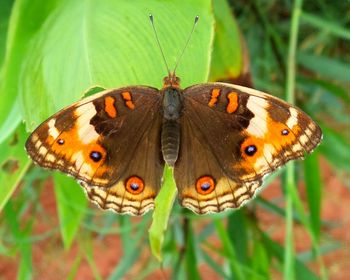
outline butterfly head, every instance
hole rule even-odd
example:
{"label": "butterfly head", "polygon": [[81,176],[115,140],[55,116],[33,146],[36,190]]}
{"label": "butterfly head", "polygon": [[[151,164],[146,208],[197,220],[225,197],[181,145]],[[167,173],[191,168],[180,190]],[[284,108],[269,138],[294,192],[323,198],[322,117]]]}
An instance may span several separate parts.
{"label": "butterfly head", "polygon": [[180,78],[176,76],[175,72],[169,72],[168,76],[166,76],[163,80],[163,88],[173,87],[174,88],[179,88],[180,86]]}

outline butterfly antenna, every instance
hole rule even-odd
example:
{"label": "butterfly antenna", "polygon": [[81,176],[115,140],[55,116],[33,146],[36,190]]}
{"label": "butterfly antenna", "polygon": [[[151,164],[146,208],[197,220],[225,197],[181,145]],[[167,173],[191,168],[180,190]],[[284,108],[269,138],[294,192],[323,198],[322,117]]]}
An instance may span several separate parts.
{"label": "butterfly antenna", "polygon": [[162,46],[161,48],[160,42],[158,37],[157,32],[155,28],[153,16],[151,13],[149,16],[151,23],[155,36],[156,40],[162,55],[165,65],[167,69],[168,75],[170,75],[170,71],[164,54],[163,51]]}
{"label": "butterfly antenna", "polygon": [[180,55],[174,68],[173,72],[175,75],[175,72],[180,61],[190,41],[196,26],[199,19],[199,16],[197,15],[194,20],[194,23],[191,31],[188,37],[185,45]]}

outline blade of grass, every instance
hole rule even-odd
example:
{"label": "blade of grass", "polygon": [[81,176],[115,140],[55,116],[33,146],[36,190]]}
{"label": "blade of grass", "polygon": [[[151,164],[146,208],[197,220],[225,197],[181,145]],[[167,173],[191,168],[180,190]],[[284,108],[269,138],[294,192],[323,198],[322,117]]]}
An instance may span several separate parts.
{"label": "blade of grass", "polygon": [[[243,273],[244,277],[243,279],[249,279],[253,277],[257,279],[265,280],[267,278],[260,274],[260,272],[253,269],[250,262],[245,265],[238,262],[236,258],[232,258],[232,254],[227,250],[224,250],[220,247],[216,247],[218,246],[208,242],[203,242],[204,247],[212,252],[210,253],[214,253],[223,258],[236,264]],[[225,270],[225,273],[230,273],[229,278],[232,279],[236,279],[236,275],[232,275],[235,273],[232,273],[232,268],[229,272],[230,267],[230,263],[229,262],[229,267],[227,267],[226,263],[222,265]],[[242,253],[237,251],[236,256],[238,253]],[[257,241],[260,242],[260,240]]]}
{"label": "blade of grass", "polygon": [[327,32],[331,33],[341,38],[348,40],[350,40],[350,32],[348,28],[345,28],[336,24],[334,24],[334,21],[325,20],[325,18],[324,17],[320,17],[309,13],[303,12],[302,12],[301,16],[301,20],[312,25],[317,28],[322,29]]}
{"label": "blade of grass", "polygon": [[130,251],[133,247],[134,240],[130,238],[130,237],[132,225],[131,220],[129,216],[123,216],[119,217],[119,224],[120,228],[127,228],[130,230],[121,231],[120,233],[120,237],[122,242],[123,251],[126,252]]}
{"label": "blade of grass", "polygon": [[322,183],[319,164],[318,153],[316,150],[314,153],[306,158],[304,162],[304,170],[308,203],[310,212],[310,217],[311,227],[316,238],[318,241],[320,237],[321,219],[321,210],[322,188]]}
{"label": "blade of grass", "polygon": [[312,54],[304,52],[298,52],[298,63],[304,67],[316,73],[325,77],[333,79],[337,81],[340,81],[348,83],[350,82],[350,67],[349,63],[331,58],[319,55]]}
{"label": "blade of grass", "polygon": [[228,256],[228,260],[231,271],[231,276],[235,279],[245,279],[244,274],[240,266],[237,261],[237,255],[234,247],[228,235],[228,231],[225,229],[223,224],[221,220],[215,219],[214,222],[218,235],[221,241],[222,247],[222,251]]}
{"label": "blade of grass", "polygon": [[202,252],[201,250],[201,255],[204,260],[218,275],[222,277],[222,279],[233,279],[228,275],[227,275],[223,269],[222,269],[220,265],[217,264],[207,252],[203,250]]}
{"label": "blade of grass", "polygon": [[55,185],[55,192],[58,210],[58,215],[59,217],[61,234],[65,248],[68,249],[71,245],[76,235],[79,228],[81,222],[85,214],[87,206],[87,200],[83,192],[82,188],[79,187],[74,179],[60,173],[56,172],[54,175]]}
{"label": "blade of grass", "polygon": [[72,280],[76,279],[76,274],[81,263],[82,259],[82,254],[79,252],[74,261],[70,269],[66,279],[68,280]]}
{"label": "blade of grass", "polygon": [[84,255],[84,256],[88,263],[92,271],[92,272],[94,279],[98,280],[102,280],[102,278],[99,273],[98,268],[94,259],[93,252],[93,248],[92,244],[93,242],[92,238],[94,238],[90,235],[87,235],[80,243],[80,245],[82,248]]}
{"label": "blade of grass", "polygon": [[252,256],[252,267],[255,272],[259,272],[259,278],[254,275],[252,275],[250,279],[255,280],[266,279],[270,279],[270,264],[267,249],[261,242],[262,241],[254,237],[254,244]]}
{"label": "blade of grass", "polygon": [[325,125],[322,126],[323,130],[324,138],[323,144],[319,147],[322,152],[326,157],[336,168],[340,168],[350,172],[350,164],[349,166],[350,158],[350,140],[342,133],[344,132],[339,132],[332,128]]}
{"label": "blade of grass", "polygon": [[[268,251],[270,255],[274,256],[279,262],[280,263],[284,264],[284,258],[285,252],[284,254],[285,249],[279,244],[271,239],[267,234],[262,231],[260,231],[262,243],[267,247],[267,251]],[[316,280],[320,278],[300,261],[297,259],[295,259],[295,267],[296,275],[298,276],[297,280]]]}
{"label": "blade of grass", "polygon": [[[295,172],[295,166],[293,162],[287,164],[285,181],[286,183],[286,234],[285,243],[284,262],[283,275],[285,280],[295,279],[294,268],[294,255],[293,222],[293,207],[292,190],[296,187],[294,170]],[[294,105],[295,99],[294,93],[295,89],[295,73],[296,69],[295,62],[297,43],[299,25],[299,21],[303,0],[295,0],[293,7],[290,31],[289,44],[287,67],[286,94],[286,101]]]}
{"label": "blade of grass", "polygon": [[133,241],[133,247],[128,250],[130,251],[123,252],[123,257],[119,262],[108,278],[110,280],[112,280],[124,278],[126,273],[129,272],[130,268],[137,262],[140,255],[142,251],[144,244],[143,239],[144,241],[144,236],[146,229],[148,225],[148,219],[142,219],[140,223],[140,226],[134,236],[130,236],[130,237]]}
{"label": "blade of grass", "polygon": [[244,210],[240,209],[238,210],[233,212],[228,218],[227,230],[231,233],[229,236],[230,239],[237,252],[241,252],[237,255],[238,260],[242,263],[247,264],[248,258],[248,235],[246,226],[245,221],[245,216],[243,215],[243,211]]}
{"label": "blade of grass", "polygon": [[286,233],[285,241],[284,262],[284,266],[283,271],[284,279],[289,280],[295,279],[294,268],[294,258],[295,254],[294,250],[293,227],[293,200],[291,192],[291,189],[296,187],[294,173],[295,168],[293,163],[289,163],[286,170],[286,178],[285,182],[286,190]]}
{"label": "blade of grass", "polygon": [[10,200],[6,205],[4,209],[4,217],[15,240],[15,244],[18,248],[20,252],[19,264],[17,276],[17,279],[31,279],[33,275],[32,250],[32,243],[27,241],[30,240],[30,236],[32,229],[33,219],[29,219],[24,225],[19,223],[21,222],[19,211],[15,208],[13,203]]}
{"label": "blade of grass", "polygon": [[193,231],[189,220],[187,220],[186,232],[186,237],[185,258],[185,266],[187,279],[201,279],[201,277],[198,270],[198,265],[197,258],[196,254],[198,249],[193,235]]}

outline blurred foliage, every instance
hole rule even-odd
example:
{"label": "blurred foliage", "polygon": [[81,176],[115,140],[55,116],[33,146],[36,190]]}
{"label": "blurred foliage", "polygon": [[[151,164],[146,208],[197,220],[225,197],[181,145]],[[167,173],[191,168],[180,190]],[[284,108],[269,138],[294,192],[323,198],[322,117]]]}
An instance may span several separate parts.
{"label": "blurred foliage", "polygon": [[[16,262],[18,279],[40,278],[33,260],[33,249],[43,242],[56,243],[59,233],[66,251],[72,250],[72,244],[77,244],[79,249],[71,266],[65,269],[68,279],[74,278],[83,260],[88,262],[93,278],[102,279],[93,247],[94,239],[105,240],[110,237],[121,238],[121,248],[111,248],[122,252],[123,256],[115,261],[115,266],[108,278],[115,279],[131,276],[131,268],[138,267],[137,279],[141,279],[162,268],[174,279],[198,279],[204,276],[202,268],[207,266],[221,279],[270,279],[278,275],[307,279],[328,278],[322,259],[323,255],[338,248],[339,244],[325,235],[327,223],[320,217],[324,184],[319,163],[320,157],[326,158],[342,181],[350,170],[350,59],[350,5],[348,1],[305,1],[300,12],[296,61],[288,61],[288,51],[290,47],[291,17],[294,6],[294,1],[241,0],[237,1],[146,1],[75,1],[3,0],[0,5],[0,179],[1,183],[0,198],[0,260]],[[190,29],[194,15],[198,14],[202,17],[177,72],[183,80],[183,87],[211,79],[241,80],[242,76],[251,76],[255,88],[283,98],[286,86],[287,64],[296,63],[295,96],[297,104],[321,125],[324,135],[323,144],[303,162],[297,162],[293,176],[297,182],[305,181],[307,197],[305,201],[301,200],[297,189],[281,184],[283,196],[280,200],[290,199],[292,207],[281,208],[279,201],[267,201],[259,197],[240,210],[200,217],[182,208],[175,202],[171,215],[167,217],[172,200],[162,200],[153,220],[151,212],[137,219],[102,211],[88,204],[79,186],[70,178],[33,166],[24,151],[24,142],[28,134],[22,123],[24,119],[28,131],[59,109],[83,96],[86,89],[98,85],[107,88],[130,84],[147,84],[160,87],[165,71],[148,19],[149,11],[155,15],[155,24],[169,64],[173,65]],[[257,217],[259,209],[286,220],[286,242],[282,245],[276,241],[264,230]],[[59,222],[42,231],[35,230],[38,225],[51,220],[40,195],[54,185]],[[308,234],[312,244],[308,251],[297,252],[293,244],[293,223],[299,224]],[[154,254],[163,260],[161,266],[155,257],[141,257],[151,255],[150,240]],[[310,263],[316,263],[317,271],[310,269]],[[153,221],[150,239],[146,234]],[[171,175],[166,175],[166,182],[172,182]],[[266,186],[272,181],[273,176],[267,179]]]}

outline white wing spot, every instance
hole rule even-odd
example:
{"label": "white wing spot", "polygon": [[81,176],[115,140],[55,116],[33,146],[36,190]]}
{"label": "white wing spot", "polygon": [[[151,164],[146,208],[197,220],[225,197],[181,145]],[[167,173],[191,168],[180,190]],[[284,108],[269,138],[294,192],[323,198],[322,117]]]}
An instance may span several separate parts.
{"label": "white wing spot", "polygon": [[79,117],[78,116],[77,122],[78,132],[79,138],[83,144],[89,144],[96,141],[99,137],[99,135],[95,130],[94,126],[90,124],[89,123],[91,119],[95,116],[97,112],[93,103],[86,103],[76,109],[76,113]]}
{"label": "white wing spot", "polygon": [[290,109],[289,107],[290,116],[287,121],[286,124],[291,130],[294,126],[294,125],[298,124],[298,111],[292,107]]}
{"label": "white wing spot", "polygon": [[51,119],[48,123],[49,129],[48,134],[49,132],[49,135],[53,137],[55,139],[59,136],[59,132],[55,126],[56,119]]}
{"label": "white wing spot", "polygon": [[255,114],[254,118],[251,119],[248,127],[247,128],[248,133],[257,137],[264,138],[264,137],[268,131],[267,130],[267,112],[266,108],[268,107],[268,103],[265,100],[265,99],[253,96],[249,96],[247,104],[247,108]]}

